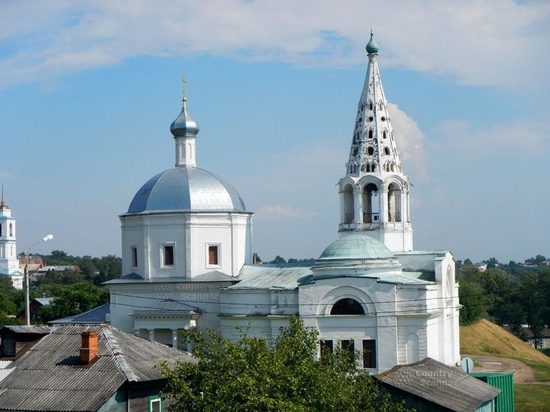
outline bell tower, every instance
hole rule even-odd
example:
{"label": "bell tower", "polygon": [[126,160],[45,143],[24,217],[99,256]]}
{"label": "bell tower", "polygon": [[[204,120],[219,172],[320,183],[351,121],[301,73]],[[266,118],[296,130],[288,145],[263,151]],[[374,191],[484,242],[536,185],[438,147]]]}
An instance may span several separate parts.
{"label": "bell tower", "polygon": [[370,40],[366,47],[369,61],[365,80],[358,107],[349,157],[346,167],[346,175],[339,181],[340,208],[341,212],[339,232],[342,236],[351,233],[362,232],[382,242],[392,251],[411,251],[413,247],[413,233],[410,217],[410,204],[409,200],[410,180],[403,172],[396,145],[387,102],[383,88],[377,61],[379,49],[371,30]]}
{"label": "bell tower", "polygon": [[7,275],[11,276],[15,287],[21,289],[21,274],[19,271],[19,263],[16,251],[16,221],[14,217],[12,217],[11,210],[8,205],[4,202],[3,191],[3,186],[0,201],[0,275]]}

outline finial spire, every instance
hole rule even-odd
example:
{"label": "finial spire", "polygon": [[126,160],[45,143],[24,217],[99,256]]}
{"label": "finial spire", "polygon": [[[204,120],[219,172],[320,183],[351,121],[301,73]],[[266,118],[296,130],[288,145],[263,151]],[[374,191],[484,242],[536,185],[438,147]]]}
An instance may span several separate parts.
{"label": "finial spire", "polygon": [[9,209],[8,205],[4,202],[4,186],[2,183],[1,187],[1,191],[0,206],[0,210],[3,210],[4,208]]}
{"label": "finial spire", "polygon": [[182,104],[185,110],[186,108],[187,103],[186,90],[186,83],[187,81],[186,76],[182,76]]}

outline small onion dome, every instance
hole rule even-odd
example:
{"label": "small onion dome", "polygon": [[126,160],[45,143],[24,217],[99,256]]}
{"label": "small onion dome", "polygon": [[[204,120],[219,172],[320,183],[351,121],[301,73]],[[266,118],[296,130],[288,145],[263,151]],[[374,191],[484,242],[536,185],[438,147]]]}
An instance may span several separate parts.
{"label": "small onion dome", "polygon": [[199,131],[199,127],[196,121],[191,118],[187,112],[186,98],[184,98],[183,103],[182,109],[179,115],[172,123],[170,127],[170,131],[175,138],[188,136],[189,137],[196,136]]}
{"label": "small onion dome", "polygon": [[377,54],[379,49],[379,48],[375,40],[374,39],[374,35],[372,31],[371,31],[370,35],[370,39],[366,47],[366,50],[368,54]]}

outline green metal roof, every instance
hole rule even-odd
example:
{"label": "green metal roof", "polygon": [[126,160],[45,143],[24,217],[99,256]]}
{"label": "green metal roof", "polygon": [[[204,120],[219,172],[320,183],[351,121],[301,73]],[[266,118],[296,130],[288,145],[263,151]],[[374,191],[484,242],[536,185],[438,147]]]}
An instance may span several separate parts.
{"label": "green metal roof", "polygon": [[298,266],[286,267],[283,265],[267,266],[269,265],[245,265],[241,270],[238,278],[240,282],[227,288],[230,289],[296,289],[303,280],[312,274],[310,266]]}
{"label": "green metal roof", "polygon": [[345,235],[330,244],[323,252],[318,260],[345,259],[386,259],[395,257],[393,253],[383,244],[377,240],[364,234],[356,233],[358,234]]}

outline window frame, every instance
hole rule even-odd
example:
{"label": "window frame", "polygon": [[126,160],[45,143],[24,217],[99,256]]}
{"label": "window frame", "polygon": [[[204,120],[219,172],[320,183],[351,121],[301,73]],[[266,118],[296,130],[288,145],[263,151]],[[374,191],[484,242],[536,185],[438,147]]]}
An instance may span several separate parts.
{"label": "window frame", "polygon": [[136,245],[132,245],[130,248],[130,251],[132,268],[137,268],[138,266],[138,258],[137,247]]}
{"label": "window frame", "polygon": [[[222,244],[218,243],[208,242],[205,246],[206,267],[209,268],[220,268],[222,264],[221,262],[222,260],[221,252],[222,248]],[[215,247],[217,251],[216,254],[217,259],[217,263],[216,264],[210,263],[210,249],[211,247]]]}
{"label": "window frame", "polygon": [[160,412],[164,411],[163,410],[162,400],[159,395],[148,396],[148,412],[153,412],[153,404],[158,402],[159,407],[158,411]]}
{"label": "window frame", "polygon": [[[376,339],[362,339],[362,364],[364,369],[377,369],[377,347],[376,349],[377,344]],[[371,348],[367,348],[367,346],[372,346]],[[368,355],[368,360],[367,358]]]}
{"label": "window frame", "polygon": [[[176,267],[176,243],[174,242],[166,242],[161,244],[160,249],[160,267],[162,268],[166,268],[170,269]],[[170,248],[168,247],[172,248],[172,264],[166,264],[166,248]]]}

